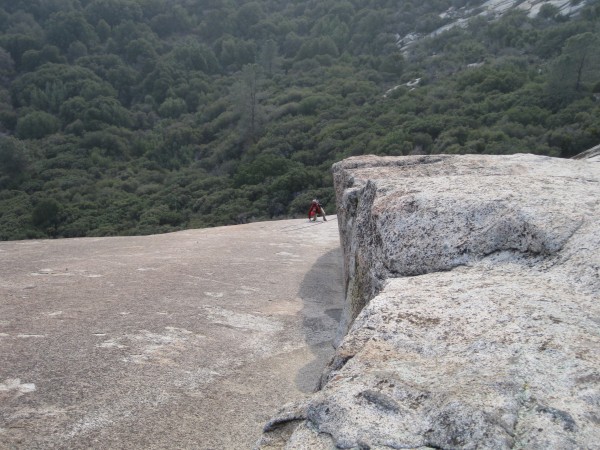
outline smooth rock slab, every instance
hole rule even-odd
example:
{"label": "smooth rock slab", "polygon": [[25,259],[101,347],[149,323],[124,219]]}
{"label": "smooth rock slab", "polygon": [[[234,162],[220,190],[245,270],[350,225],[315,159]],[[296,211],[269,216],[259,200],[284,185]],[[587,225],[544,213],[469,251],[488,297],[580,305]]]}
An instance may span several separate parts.
{"label": "smooth rock slab", "polygon": [[314,391],[323,367],[334,351],[331,343],[341,308],[341,258],[337,225],[333,215],[327,223],[310,224],[305,220],[267,222],[150,236],[4,242],[0,243],[0,449],[175,449],[250,449],[259,437],[263,425],[282,403],[303,398]]}

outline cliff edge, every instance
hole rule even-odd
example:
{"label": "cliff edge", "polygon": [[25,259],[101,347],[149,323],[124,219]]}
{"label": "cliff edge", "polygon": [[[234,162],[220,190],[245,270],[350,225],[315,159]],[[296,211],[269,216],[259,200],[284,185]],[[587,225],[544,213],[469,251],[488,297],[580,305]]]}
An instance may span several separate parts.
{"label": "cliff edge", "polygon": [[592,160],[565,160],[529,155],[495,156],[463,155],[398,157],[354,157],[333,165],[344,265],[346,298],[336,354],[323,376],[321,389],[305,402],[287,405],[266,426],[259,448],[314,449],[456,448],[517,448],[540,449],[598,448],[600,440],[600,306],[600,164]]}

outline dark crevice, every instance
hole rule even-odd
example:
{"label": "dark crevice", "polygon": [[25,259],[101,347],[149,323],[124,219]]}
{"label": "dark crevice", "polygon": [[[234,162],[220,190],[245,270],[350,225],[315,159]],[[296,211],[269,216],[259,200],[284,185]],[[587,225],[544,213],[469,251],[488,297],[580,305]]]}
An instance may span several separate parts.
{"label": "dark crevice", "polygon": [[319,391],[330,381],[332,373],[340,370],[356,355],[346,356],[340,357],[339,355],[335,355],[329,364],[324,371],[318,384],[316,391]]}
{"label": "dark crevice", "polygon": [[284,419],[277,421],[272,421],[267,424],[263,429],[263,432],[271,432],[276,431],[290,424],[295,422],[298,424],[304,420],[304,418],[293,418],[289,419]]}

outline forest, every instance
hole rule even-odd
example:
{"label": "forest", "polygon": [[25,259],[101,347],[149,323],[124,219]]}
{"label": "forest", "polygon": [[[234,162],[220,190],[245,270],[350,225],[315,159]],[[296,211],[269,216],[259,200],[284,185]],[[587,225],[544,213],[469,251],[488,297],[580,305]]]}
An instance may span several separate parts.
{"label": "forest", "polygon": [[[185,229],[305,216],[311,199],[319,198],[329,214],[336,210],[330,165],[352,155],[479,154],[531,153],[567,158],[600,143],[600,0],[588,0],[575,16],[566,17],[548,3],[534,17],[516,9],[498,18],[480,16],[442,33],[431,33],[447,22],[444,10],[481,7],[482,0],[260,0],[0,0],[0,240],[153,234]],[[414,32],[423,37],[410,46],[401,47],[398,40]]]}

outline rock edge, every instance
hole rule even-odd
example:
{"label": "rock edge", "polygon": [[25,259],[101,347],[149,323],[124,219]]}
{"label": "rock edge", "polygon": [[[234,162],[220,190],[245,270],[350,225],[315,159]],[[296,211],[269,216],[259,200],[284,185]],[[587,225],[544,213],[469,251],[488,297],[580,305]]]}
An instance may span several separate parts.
{"label": "rock edge", "polygon": [[530,155],[495,156],[463,155],[397,157],[354,157],[333,165],[344,263],[346,299],[336,355],[323,375],[322,389],[301,404],[285,406],[267,428],[258,448],[314,449],[327,448],[540,448],[598,448],[600,416],[600,309],[597,305],[600,291],[600,165],[591,160],[566,160]]}

